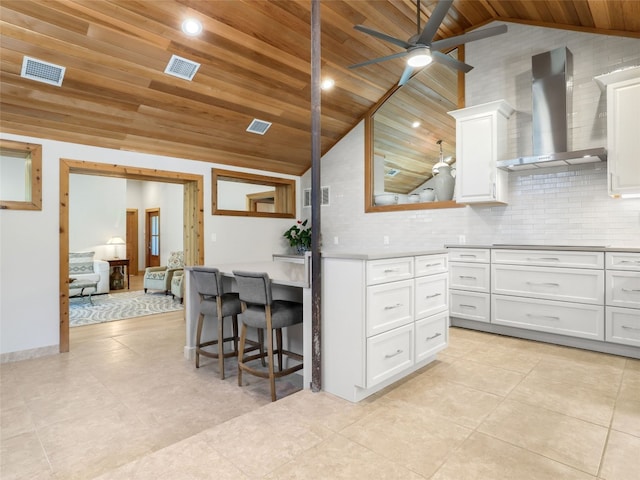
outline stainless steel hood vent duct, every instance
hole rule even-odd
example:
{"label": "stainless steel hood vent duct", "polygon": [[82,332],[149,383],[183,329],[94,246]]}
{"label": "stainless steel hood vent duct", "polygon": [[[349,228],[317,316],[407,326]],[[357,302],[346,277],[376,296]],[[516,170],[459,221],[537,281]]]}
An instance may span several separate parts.
{"label": "stainless steel hood vent duct", "polygon": [[565,47],[532,56],[532,135],[533,155],[498,162],[498,168],[509,170],[516,170],[606,161],[606,148],[595,148],[569,152],[567,119],[572,111],[572,56],[570,51]]}

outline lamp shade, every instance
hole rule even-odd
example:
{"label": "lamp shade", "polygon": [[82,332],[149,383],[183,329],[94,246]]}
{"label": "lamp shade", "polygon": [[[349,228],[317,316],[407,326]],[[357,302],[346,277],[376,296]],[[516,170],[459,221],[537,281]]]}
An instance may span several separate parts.
{"label": "lamp shade", "polygon": [[123,238],[116,236],[114,236],[110,238],[107,243],[109,245],[125,245],[126,243]]}

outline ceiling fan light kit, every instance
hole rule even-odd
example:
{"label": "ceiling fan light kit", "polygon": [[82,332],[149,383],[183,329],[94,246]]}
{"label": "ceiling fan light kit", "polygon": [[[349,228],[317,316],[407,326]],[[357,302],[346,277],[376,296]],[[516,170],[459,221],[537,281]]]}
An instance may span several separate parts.
{"label": "ceiling fan light kit", "polygon": [[423,47],[419,46],[411,49],[406,64],[414,68],[418,68],[423,67],[431,63],[432,61],[431,51],[429,47]]}
{"label": "ceiling fan light kit", "polygon": [[417,34],[405,41],[377,31],[362,25],[354,25],[355,29],[362,32],[405,49],[406,51],[377,58],[349,66],[349,68],[356,68],[396,58],[407,56],[407,65],[398,83],[402,85],[410,79],[415,68],[422,68],[434,61],[466,73],[474,68],[441,52],[471,41],[478,40],[507,32],[507,27],[503,25],[498,27],[475,31],[435,41],[434,38],[447,13],[453,4],[453,0],[440,0],[432,12],[424,28],[420,30],[420,0],[417,0]]}

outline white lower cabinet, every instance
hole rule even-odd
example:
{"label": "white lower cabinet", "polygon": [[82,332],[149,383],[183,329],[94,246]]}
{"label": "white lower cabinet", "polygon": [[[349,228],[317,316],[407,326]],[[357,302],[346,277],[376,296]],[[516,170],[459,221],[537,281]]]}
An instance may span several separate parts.
{"label": "white lower cabinet", "polygon": [[450,316],[470,320],[486,323],[490,323],[490,295],[485,293],[481,293],[457,290],[450,290]]}
{"label": "white lower cabinet", "polygon": [[426,253],[413,256],[372,260],[346,256],[323,257],[322,354],[323,389],[353,402],[361,400],[434,360],[436,353],[448,345],[448,278],[446,253]]}
{"label": "white lower cabinet", "polygon": [[605,336],[607,341],[619,344],[640,347],[640,253],[616,252],[606,252],[606,315]]}
{"label": "white lower cabinet", "polygon": [[454,248],[449,250],[449,279],[450,283],[449,298],[449,309],[451,318],[459,318],[476,322],[490,323],[490,276],[491,272],[490,263],[490,249],[467,248]]}

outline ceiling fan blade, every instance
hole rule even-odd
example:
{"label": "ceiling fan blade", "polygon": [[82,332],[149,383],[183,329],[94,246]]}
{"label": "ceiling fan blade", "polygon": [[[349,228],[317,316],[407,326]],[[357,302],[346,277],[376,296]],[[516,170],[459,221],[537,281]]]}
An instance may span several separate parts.
{"label": "ceiling fan blade", "polygon": [[413,73],[413,67],[409,66],[411,65],[406,65],[406,66],[400,79],[398,83],[399,87],[405,84],[411,77],[412,71]]}
{"label": "ceiling fan blade", "polygon": [[426,24],[416,43],[418,44],[429,45],[433,39],[446,15],[454,1],[452,0],[441,0],[433,11]]}
{"label": "ceiling fan blade", "polygon": [[432,51],[433,60],[437,62],[448,66],[466,73],[473,69],[472,66],[462,62],[455,59],[450,56],[438,51]]}
{"label": "ceiling fan blade", "polygon": [[443,50],[473,41],[482,39],[497,35],[502,34],[507,32],[507,26],[505,25],[498,26],[480,30],[477,30],[460,35],[436,41],[431,44],[432,51],[435,50]]}
{"label": "ceiling fan blade", "polygon": [[406,49],[414,45],[407,42],[377,31],[362,25],[355,25],[354,29],[378,38],[385,41],[392,43]]}
{"label": "ceiling fan blade", "polygon": [[388,60],[405,56],[410,52],[402,52],[382,57],[377,58],[356,64],[354,64],[347,67],[351,69],[360,67]]}

